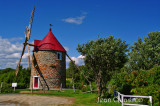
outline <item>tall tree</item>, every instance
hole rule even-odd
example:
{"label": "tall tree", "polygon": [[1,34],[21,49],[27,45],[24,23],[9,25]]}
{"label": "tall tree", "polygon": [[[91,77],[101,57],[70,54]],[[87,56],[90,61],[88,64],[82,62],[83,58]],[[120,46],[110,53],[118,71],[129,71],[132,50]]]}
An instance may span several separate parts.
{"label": "tall tree", "polygon": [[160,65],[160,53],[159,55],[160,51],[160,32],[152,32],[150,33],[149,33],[147,37],[144,37],[144,41],[140,38],[138,38],[138,41],[134,43],[135,44],[130,47],[131,48],[131,52],[129,54],[129,66],[131,70],[138,70],[142,69],[146,70],[150,69],[156,64]]}
{"label": "tall tree", "polygon": [[112,72],[119,69],[123,67],[124,64],[127,60],[126,52],[129,50],[127,49],[128,45],[125,42],[120,39],[114,39],[114,37],[112,36],[107,37],[109,38],[101,38],[94,41],[92,40],[85,44],[80,45],[79,44],[77,49],[81,54],[81,55],[85,56],[84,61],[85,61],[85,65],[91,69],[93,71],[96,82],[98,94],[99,97],[102,96],[100,97],[104,96],[106,89],[106,84],[109,79]]}
{"label": "tall tree", "polygon": [[80,73],[76,68],[74,64],[70,61],[69,66],[67,70],[67,76],[69,76],[69,77],[74,79],[74,82],[78,82],[80,79]]}
{"label": "tall tree", "polygon": [[81,65],[83,66],[79,66],[79,67],[81,71],[80,77],[81,83],[82,81],[86,84],[90,84],[89,83],[84,77],[85,74],[86,77],[90,82],[95,81],[94,74],[92,71],[93,70],[89,70],[91,69],[89,68],[85,65]]}

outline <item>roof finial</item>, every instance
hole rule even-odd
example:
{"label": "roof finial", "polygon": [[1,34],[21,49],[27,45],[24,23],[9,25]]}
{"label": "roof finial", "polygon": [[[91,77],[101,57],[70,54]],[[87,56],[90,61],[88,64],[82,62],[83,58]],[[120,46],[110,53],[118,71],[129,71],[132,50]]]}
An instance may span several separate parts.
{"label": "roof finial", "polygon": [[54,25],[50,24],[50,30],[48,31],[51,31],[51,27]]}

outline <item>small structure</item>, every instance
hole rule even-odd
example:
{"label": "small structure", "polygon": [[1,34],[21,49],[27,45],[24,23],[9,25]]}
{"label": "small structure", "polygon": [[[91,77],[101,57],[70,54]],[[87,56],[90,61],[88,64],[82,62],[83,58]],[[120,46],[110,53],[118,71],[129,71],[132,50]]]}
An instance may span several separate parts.
{"label": "small structure", "polygon": [[32,60],[31,74],[30,83],[30,89],[45,89],[47,88],[49,90],[55,89],[59,89],[61,87],[61,83],[63,88],[64,87],[66,86],[66,51],[53,34],[50,29],[48,34],[42,39],[44,40],[34,40],[34,48]]}

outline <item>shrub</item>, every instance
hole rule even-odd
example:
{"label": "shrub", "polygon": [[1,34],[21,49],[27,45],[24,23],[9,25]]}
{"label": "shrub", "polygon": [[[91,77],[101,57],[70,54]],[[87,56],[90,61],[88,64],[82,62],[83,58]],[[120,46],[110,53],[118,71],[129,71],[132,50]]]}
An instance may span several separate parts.
{"label": "shrub", "polygon": [[73,84],[69,81],[71,80],[66,80],[66,87],[68,88],[72,88]]}
{"label": "shrub", "polygon": [[13,92],[12,84],[7,84],[9,83],[4,82],[1,90],[2,93],[9,93]]}
{"label": "shrub", "polygon": [[23,83],[17,83],[17,89],[24,89],[28,87],[27,84]]}
{"label": "shrub", "polygon": [[120,72],[122,73],[118,73],[114,74],[112,78],[108,84],[112,87],[112,94],[114,90],[114,89],[122,93],[123,94],[131,94],[130,89],[131,91],[131,86],[129,77],[127,72]]}
{"label": "shrub", "polygon": [[[160,88],[159,90],[160,86],[156,84],[154,84],[146,87],[137,88],[137,93],[135,94],[139,95],[148,96],[152,96],[152,99],[154,106],[158,106],[158,103],[160,106]],[[148,104],[149,104],[149,100],[148,99],[144,99],[143,102],[143,103]]]}
{"label": "shrub", "polygon": [[[109,83],[110,86],[112,86],[112,90],[115,89],[121,93],[124,94],[132,94],[148,96],[152,96],[153,98],[153,102],[155,106],[160,105],[160,73],[160,66],[156,65],[151,69],[149,70],[140,70],[138,71],[136,70],[129,73],[125,72],[118,73],[114,74],[112,78]],[[144,99],[144,103],[147,104],[148,102],[148,100],[146,99]]]}

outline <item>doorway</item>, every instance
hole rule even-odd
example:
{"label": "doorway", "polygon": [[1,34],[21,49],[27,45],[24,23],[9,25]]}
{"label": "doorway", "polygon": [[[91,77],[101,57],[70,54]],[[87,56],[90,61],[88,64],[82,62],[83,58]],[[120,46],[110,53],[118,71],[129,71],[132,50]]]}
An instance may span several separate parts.
{"label": "doorway", "polygon": [[39,89],[39,77],[38,76],[34,76],[33,79],[33,89]]}

